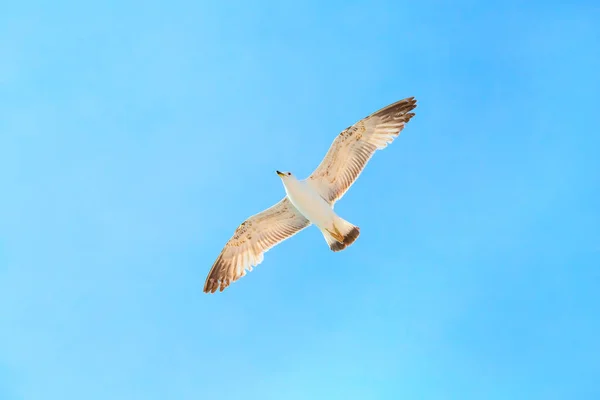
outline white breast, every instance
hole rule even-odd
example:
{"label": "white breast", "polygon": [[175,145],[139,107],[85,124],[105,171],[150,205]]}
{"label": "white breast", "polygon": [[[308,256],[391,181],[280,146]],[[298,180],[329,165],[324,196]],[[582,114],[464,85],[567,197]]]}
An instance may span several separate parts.
{"label": "white breast", "polygon": [[306,218],[319,227],[329,227],[332,223],[335,215],[331,205],[322,198],[311,186],[304,182],[295,180],[296,181],[284,182],[287,194],[292,203]]}

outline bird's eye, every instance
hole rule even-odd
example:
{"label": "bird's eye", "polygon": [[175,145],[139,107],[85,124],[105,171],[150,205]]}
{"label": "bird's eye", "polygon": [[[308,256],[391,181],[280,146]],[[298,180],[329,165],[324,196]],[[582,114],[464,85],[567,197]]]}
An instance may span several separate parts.
{"label": "bird's eye", "polygon": [[292,174],[288,172],[287,176],[288,174],[288,176]]}

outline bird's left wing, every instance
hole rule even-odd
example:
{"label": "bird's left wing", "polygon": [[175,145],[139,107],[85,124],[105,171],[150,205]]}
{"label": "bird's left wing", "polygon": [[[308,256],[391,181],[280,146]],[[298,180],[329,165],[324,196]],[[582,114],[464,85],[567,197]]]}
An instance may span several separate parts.
{"label": "bird's left wing", "polygon": [[204,292],[213,293],[218,289],[222,291],[233,282],[237,280],[246,274],[246,270],[251,271],[252,267],[262,263],[264,253],[276,245],[294,235],[310,225],[310,221],[300,213],[286,196],[279,202],[273,206],[249,218],[238,227],[232,237],[227,243],[213,265],[207,277],[204,288]]}
{"label": "bird's left wing", "polygon": [[411,112],[416,106],[416,100],[412,96],[387,106],[359,121],[342,132],[334,140],[322,162],[307,180],[325,200],[333,204],[341,198],[358,177],[369,160],[377,150],[383,149],[397,137],[407,122],[415,115]]}

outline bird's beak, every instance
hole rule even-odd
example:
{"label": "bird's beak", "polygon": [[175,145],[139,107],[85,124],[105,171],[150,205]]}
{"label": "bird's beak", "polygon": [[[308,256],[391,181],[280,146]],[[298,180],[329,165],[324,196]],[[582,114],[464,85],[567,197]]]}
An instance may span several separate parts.
{"label": "bird's beak", "polygon": [[281,177],[285,176],[285,174],[279,171],[276,171],[277,175],[279,175]]}

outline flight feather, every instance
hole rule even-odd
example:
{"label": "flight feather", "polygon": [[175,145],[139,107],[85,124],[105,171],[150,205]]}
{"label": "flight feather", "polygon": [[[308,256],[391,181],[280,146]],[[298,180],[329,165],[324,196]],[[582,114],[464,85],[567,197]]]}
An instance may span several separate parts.
{"label": "flight feather", "polygon": [[249,218],[240,225],[227,243],[214,263],[207,277],[204,288],[204,292],[213,293],[218,290],[222,291],[229,285],[243,276],[255,266],[262,262],[264,253],[276,245],[294,235],[310,225],[309,221],[297,210],[287,196],[275,205]]}
{"label": "flight feather", "polygon": [[410,97],[392,104],[379,110],[357,122],[343,131],[335,138],[323,160],[307,180],[321,195],[325,199],[333,204],[342,197],[358,177],[375,152],[384,148],[396,138],[403,129],[405,125],[415,114],[411,112],[416,106],[416,101],[414,97]]}

